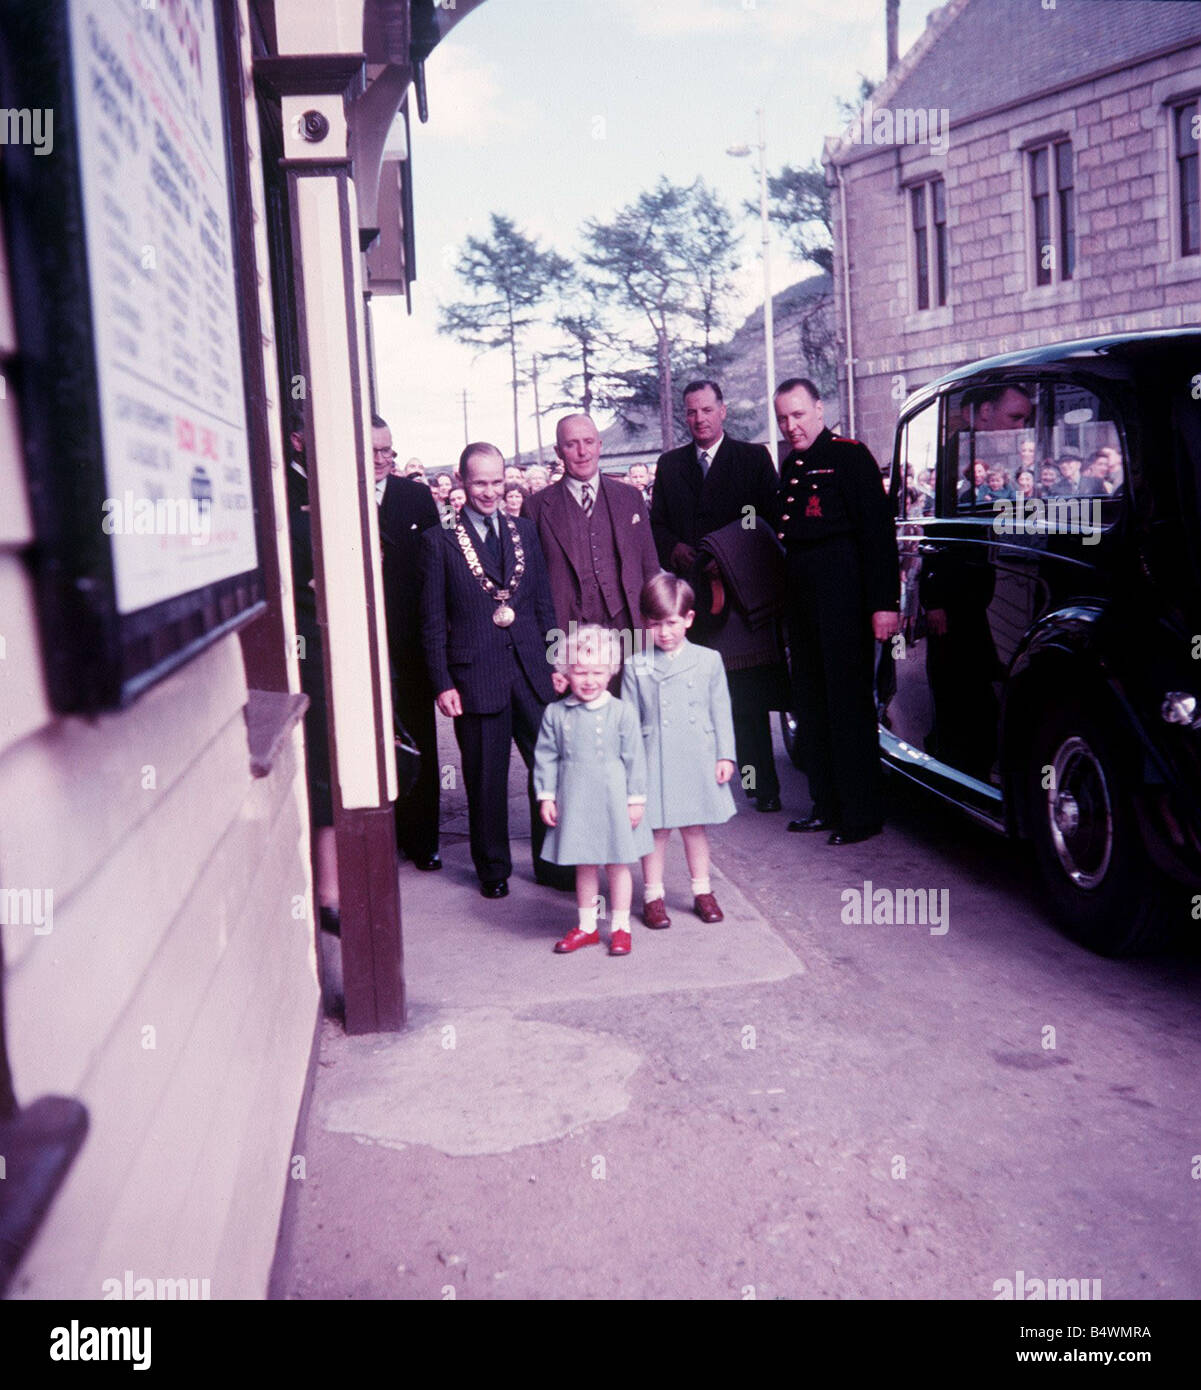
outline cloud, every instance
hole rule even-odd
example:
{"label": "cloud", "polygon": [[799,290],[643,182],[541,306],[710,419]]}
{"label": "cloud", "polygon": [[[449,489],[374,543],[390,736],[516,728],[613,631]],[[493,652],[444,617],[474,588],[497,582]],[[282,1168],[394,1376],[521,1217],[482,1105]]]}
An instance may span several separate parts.
{"label": "cloud", "polygon": [[426,133],[435,139],[452,141],[459,145],[475,147],[508,141],[531,130],[539,115],[532,101],[512,96],[512,87],[506,84],[500,66],[462,44],[447,42],[438,46],[427,62],[427,83],[429,95],[430,119]]}

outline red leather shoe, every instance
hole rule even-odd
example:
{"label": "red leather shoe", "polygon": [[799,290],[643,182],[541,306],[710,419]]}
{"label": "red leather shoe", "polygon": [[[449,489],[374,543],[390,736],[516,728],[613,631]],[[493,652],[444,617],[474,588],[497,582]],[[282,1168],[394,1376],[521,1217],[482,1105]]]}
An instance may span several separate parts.
{"label": "red leather shoe", "polygon": [[666,908],[664,898],[658,898],[645,903],[641,918],[648,928],[659,929],[670,927],[671,923]]}
{"label": "red leather shoe", "polygon": [[714,895],[710,893],[697,895],[694,901],[694,910],[703,922],[710,924],[724,921],[724,915],[718,905]]}
{"label": "red leather shoe", "polygon": [[624,930],[614,930],[612,934],[609,951],[610,956],[622,956],[629,955],[631,951],[631,933]]}
{"label": "red leather shoe", "polygon": [[587,934],[577,927],[554,945],[554,952],[561,954],[571,953],[583,947],[598,944],[600,939],[598,930]]}

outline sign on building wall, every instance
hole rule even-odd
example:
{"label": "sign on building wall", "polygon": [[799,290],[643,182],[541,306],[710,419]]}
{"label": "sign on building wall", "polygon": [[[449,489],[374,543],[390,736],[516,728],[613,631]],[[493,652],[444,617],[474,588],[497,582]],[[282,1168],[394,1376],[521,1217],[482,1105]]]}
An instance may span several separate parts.
{"label": "sign on building wall", "polygon": [[[236,7],[213,0],[64,0],[45,8],[3,0],[8,79],[26,106],[53,111],[53,150],[17,149],[4,183],[4,217],[9,233],[18,321],[18,371],[38,547],[34,558],[43,612],[43,643],[54,701],[63,710],[120,704],[262,607],[238,289],[237,209],[232,194],[226,103],[240,100],[238,76],[224,73],[222,25],[235,19]],[[20,9],[40,9],[36,24],[21,18]]]}

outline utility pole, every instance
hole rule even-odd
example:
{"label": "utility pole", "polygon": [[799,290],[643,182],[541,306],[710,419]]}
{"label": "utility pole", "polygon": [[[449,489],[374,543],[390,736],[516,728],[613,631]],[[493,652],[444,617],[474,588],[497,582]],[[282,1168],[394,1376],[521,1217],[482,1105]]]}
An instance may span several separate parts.
{"label": "utility pole", "polygon": [[468,395],[467,390],[465,387],[462,392],[463,428],[464,426],[464,442],[465,446],[471,442],[470,438],[468,420]]}
{"label": "utility pole", "polygon": [[532,381],[534,398],[538,463],[543,464],[543,445],[538,382],[538,371],[537,356],[535,352],[532,357]]}
{"label": "utility pole", "polygon": [[743,145],[729,147],[725,153],[736,158],[747,157],[757,148],[759,156],[760,206],[764,286],[764,345],[766,392],[766,445],[775,463],[777,459],[777,427],[774,414],[773,392],[775,385],[774,318],[770,268],[771,240],[771,227],[769,214],[765,119],[763,107],[757,110],[759,142],[757,146]]}

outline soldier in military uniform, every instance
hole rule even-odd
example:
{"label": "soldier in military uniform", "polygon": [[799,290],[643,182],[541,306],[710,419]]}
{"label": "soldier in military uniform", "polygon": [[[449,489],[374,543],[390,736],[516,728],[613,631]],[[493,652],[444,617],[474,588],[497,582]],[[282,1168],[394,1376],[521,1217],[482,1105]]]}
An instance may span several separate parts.
{"label": "soldier in military uniform", "polygon": [[788,824],[790,832],[830,831],[829,844],[854,844],[878,833],[883,826],[882,794],[873,688],[874,642],[888,640],[898,631],[899,572],[893,521],[877,464],[863,443],[835,437],[824,424],[822,400],[809,379],[791,378],[780,385],[774,399],[779,428],[793,448],[781,467],[779,538],[786,548],[787,617],[795,716],[813,804],[808,817]]}

